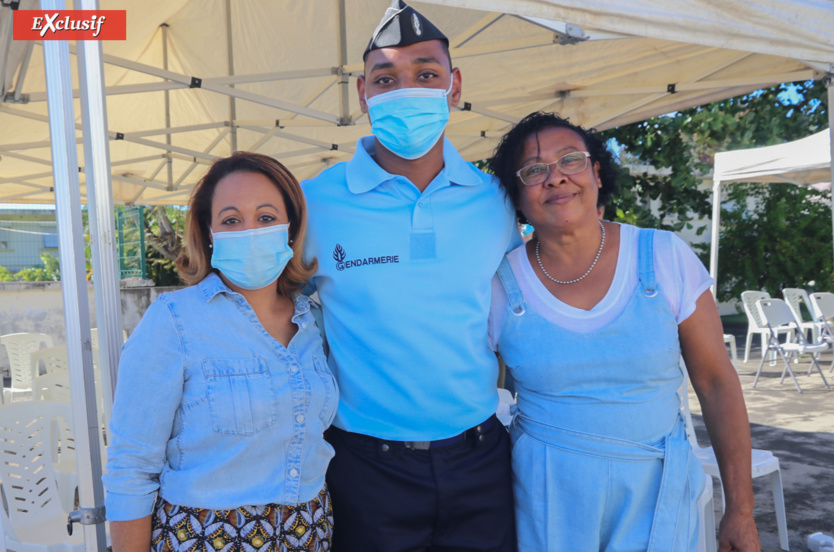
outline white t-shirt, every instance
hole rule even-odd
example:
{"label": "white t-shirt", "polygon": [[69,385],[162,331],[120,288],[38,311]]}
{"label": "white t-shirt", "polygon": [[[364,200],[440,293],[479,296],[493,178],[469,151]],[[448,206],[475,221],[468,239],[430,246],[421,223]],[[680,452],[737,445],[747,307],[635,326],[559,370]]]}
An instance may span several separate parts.
{"label": "white t-shirt", "polygon": [[[620,224],[620,242],[616,270],[611,286],[603,299],[589,311],[567,305],[552,295],[538,278],[529,261],[524,244],[507,255],[511,267],[528,307],[553,324],[581,333],[595,331],[609,324],[623,312],[639,282],[638,267],[638,243],[639,229],[635,226]],[[656,240],[654,252],[655,274],[659,288],[669,304],[678,324],[685,320],[694,312],[697,299],[712,285],[713,281],[703,264],[687,244],[674,234],[671,240]],[[502,329],[509,299],[497,274],[492,280],[492,301],[489,319],[489,345],[494,350]]]}

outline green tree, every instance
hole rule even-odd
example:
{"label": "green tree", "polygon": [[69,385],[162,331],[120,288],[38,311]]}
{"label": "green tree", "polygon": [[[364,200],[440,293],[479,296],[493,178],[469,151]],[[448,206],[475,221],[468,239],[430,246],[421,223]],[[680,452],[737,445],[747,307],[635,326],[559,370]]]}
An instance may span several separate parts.
{"label": "green tree", "polygon": [[[708,192],[696,189],[702,176],[710,174],[714,154],[719,151],[776,144],[798,139],[827,127],[827,92],[822,80],[797,83],[789,83],[606,131],[603,136],[619,145],[621,162],[647,164],[659,169],[671,169],[668,176],[624,175],[620,197],[606,210],[606,217],[643,226],[680,230],[694,219],[710,217],[711,206]],[[821,288],[831,286],[831,276],[823,277],[826,269],[804,254],[808,249],[785,249],[785,243],[777,235],[803,240],[805,235],[816,235],[820,239],[813,247],[826,253],[830,261],[832,248],[830,210],[821,209],[821,195],[792,187],[727,185],[728,197],[723,201],[719,259],[719,299],[737,298],[743,289],[768,289],[771,293],[780,291],[773,285],[799,285],[813,280]],[[771,265],[748,262],[754,254],[771,261],[784,257],[778,278],[766,280]],[[790,202],[793,218],[781,219],[780,201]],[[648,210],[648,199],[660,199],[660,211],[657,217]],[[741,200],[747,191],[755,195],[751,204]],[[709,249],[697,246],[705,262]],[[814,218],[813,223],[798,220],[800,215]],[[828,231],[819,235],[815,228],[827,227]],[[678,215],[664,221],[671,214]]]}
{"label": "green tree", "polygon": [[4,282],[13,281],[14,279],[13,275],[11,273],[6,267],[2,266],[0,266],[0,282]]}
{"label": "green tree", "polygon": [[50,253],[42,253],[40,257],[44,265],[44,269],[48,280],[61,281],[60,264],[59,259]]}
{"label": "green tree", "polygon": [[145,210],[145,218],[144,222],[146,241],[149,246],[146,251],[146,266],[149,279],[153,280],[157,286],[179,286],[183,284],[176,270],[175,262],[183,249],[183,240],[186,210],[184,208],[156,206]]}
{"label": "green tree", "polygon": [[814,291],[831,289],[833,272],[831,212],[825,193],[789,184],[748,184],[730,186],[722,220],[725,230],[720,239],[720,257],[725,268],[718,280],[718,299],[725,300],[740,297],[741,292],[749,289],[764,290],[775,296],[781,296],[781,290],[786,287],[801,287]]}

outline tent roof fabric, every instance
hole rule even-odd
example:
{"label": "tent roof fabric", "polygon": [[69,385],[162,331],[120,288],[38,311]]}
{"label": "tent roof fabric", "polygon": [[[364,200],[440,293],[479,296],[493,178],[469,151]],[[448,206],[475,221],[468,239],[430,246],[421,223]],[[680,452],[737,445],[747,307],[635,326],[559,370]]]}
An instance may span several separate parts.
{"label": "tent roof fabric", "polygon": [[[103,42],[113,196],[118,204],[182,204],[212,159],[237,149],[258,151],[280,158],[301,180],[350,157],[358,138],[370,133],[368,118],[359,109],[355,78],[363,72],[362,52],[388,0],[313,0],[309,2],[231,1],[229,18],[224,0],[146,0],[139,9],[132,0],[101,0],[100,9],[126,9],[128,41]],[[464,76],[460,109],[454,110],[446,133],[467,160],[489,158],[500,137],[515,121],[535,110],[556,111],[581,125],[606,129],[785,82],[821,78],[834,63],[834,3],[811,0],[724,0],[624,0],[613,4],[602,0],[504,0],[430,0],[413,4],[449,36],[453,60]],[[54,203],[42,45],[8,40],[12,10],[0,8],[0,60],[5,68],[0,116],[0,202]],[[37,0],[22,0],[20,9],[36,9]],[[79,155],[82,160],[79,111],[77,110]],[[165,94],[171,103],[166,124]],[[87,192],[82,178],[82,201]]]}
{"label": "tent roof fabric", "polygon": [[830,146],[831,142],[830,131],[827,129],[802,139],[777,145],[748,149],[720,152],[715,155],[713,180],[723,182],[753,182],[774,183],[785,182],[808,186],[831,181],[831,159]]}

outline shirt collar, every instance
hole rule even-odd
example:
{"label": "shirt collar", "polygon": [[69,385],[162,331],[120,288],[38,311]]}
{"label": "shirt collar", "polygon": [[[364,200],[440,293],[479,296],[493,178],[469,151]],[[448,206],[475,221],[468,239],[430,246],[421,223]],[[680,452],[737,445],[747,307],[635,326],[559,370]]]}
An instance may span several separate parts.
{"label": "shirt collar", "polygon": [[231,293],[231,291],[223,282],[217,273],[212,271],[202,280],[197,284],[198,288],[202,294],[205,301],[209,303],[218,293]]}
{"label": "shirt collar", "polygon": [[[220,293],[232,294],[233,292],[222,280],[217,273],[211,272],[201,281],[197,285],[204,298],[207,303]],[[293,319],[304,314],[310,310],[310,301],[308,297],[299,293],[293,296],[294,308],[295,311]]]}
{"label": "shirt collar", "polygon": [[[368,192],[383,183],[396,177],[383,169],[377,164],[372,155],[375,151],[375,136],[367,136],[359,139],[353,156],[347,164],[346,173],[347,184],[350,191],[355,194]],[[463,159],[448,139],[444,136],[444,146],[443,151],[444,167],[438,177],[443,176],[452,184],[468,186],[473,186],[482,182],[479,171]]]}

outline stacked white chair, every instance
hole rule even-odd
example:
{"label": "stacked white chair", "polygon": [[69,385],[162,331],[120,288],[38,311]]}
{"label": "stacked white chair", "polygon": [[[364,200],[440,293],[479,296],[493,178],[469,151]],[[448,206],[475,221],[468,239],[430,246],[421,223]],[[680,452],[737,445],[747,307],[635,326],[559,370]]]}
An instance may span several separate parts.
{"label": "stacked white chair", "polygon": [[802,330],[807,337],[807,332],[810,332],[810,340],[814,343],[818,343],[820,334],[820,324],[815,320],[805,320],[802,315],[802,305],[804,304],[809,313],[813,316],[812,309],[809,296],[806,290],[799,288],[783,288],[782,293],[784,299],[791,309]]}
{"label": "stacked white chair", "polygon": [[[820,340],[834,346],[834,329],[829,321],[830,319],[834,318],[834,293],[826,292],[811,293],[810,300],[812,313],[820,328]],[[830,372],[834,371],[834,361],[832,361]]]}
{"label": "stacked white chair", "polygon": [[32,353],[44,346],[53,347],[53,340],[50,335],[39,333],[17,333],[0,336],[0,342],[5,348],[10,362],[11,386],[3,389],[3,398],[6,403],[10,402],[16,398],[31,398],[31,381],[32,377],[30,357]]}
{"label": "stacked white chair", "polygon": [[[816,356],[828,349],[828,345],[824,343],[811,343],[807,341],[800,327],[789,306],[781,299],[760,299],[757,304],[761,317],[770,331],[767,347],[767,352],[772,351],[779,354],[785,363],[785,367],[782,372],[780,383],[784,381],[786,373],[790,373],[797,389],[802,394],[802,390],[796,377],[790,366],[789,356],[795,355],[810,354],[811,363],[808,374],[816,367],[820,374],[826,387],[831,389],[824,376],[817,360]],[[790,325],[796,329],[796,342],[780,343],[777,329],[786,325]],[[762,359],[755,377],[753,387],[755,388],[762,371],[765,360],[765,351],[763,351]]]}
{"label": "stacked white chair", "polygon": [[[687,375],[682,392],[687,435],[695,455],[702,465],[708,477],[710,492],[708,507],[705,503],[705,496],[701,496],[699,502],[699,520],[701,524],[698,552],[704,552],[715,551],[715,522],[712,497],[713,479],[717,480],[718,486],[722,493],[722,513],[725,508],[725,500],[718,463],[712,446],[708,447],[701,447],[697,440],[692,420],[688,397],[688,377]],[[770,490],[773,498],[776,516],[780,547],[788,552],[789,547],[786,512],[779,459],[770,451],[759,449],[752,449],[752,478],[768,476]],[[702,548],[701,541],[705,539],[709,540],[708,535],[712,535],[712,548]],[[708,516],[705,510],[706,507],[712,516]],[[681,365],[685,372],[685,366],[681,360]]]}
{"label": "stacked white chair", "polygon": [[2,461],[0,465],[0,483],[8,510],[0,508],[5,535],[4,540],[5,549],[20,552],[67,552],[84,550],[83,532],[77,531],[70,537],[66,530],[67,515],[61,505],[52,464],[55,421],[60,420],[64,424],[70,424],[71,410],[68,404],[39,401],[29,401],[0,406],[0,437],[2,441]]}
{"label": "stacked white chair", "polygon": [[[770,335],[770,331],[761,317],[760,313],[756,305],[759,300],[764,299],[769,299],[770,295],[766,292],[758,291],[744,291],[741,295],[744,310],[748,320],[748,329],[745,346],[744,363],[748,362],[750,352],[753,338],[756,334],[760,336],[762,348],[762,356],[765,357],[765,346]],[[776,327],[777,334],[786,333],[788,341],[793,341],[794,328],[790,326]]]}

